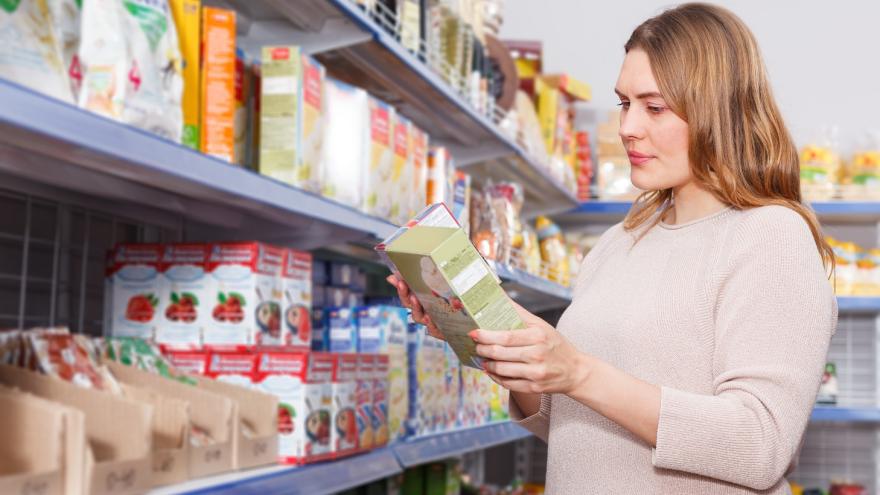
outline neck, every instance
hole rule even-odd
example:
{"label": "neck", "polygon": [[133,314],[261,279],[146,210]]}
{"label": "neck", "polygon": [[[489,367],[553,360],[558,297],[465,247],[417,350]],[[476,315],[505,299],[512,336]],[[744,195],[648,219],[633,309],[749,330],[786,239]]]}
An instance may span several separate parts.
{"label": "neck", "polygon": [[672,207],[664,220],[667,223],[673,225],[686,223],[700,219],[713,214],[722,210],[728,206],[719,200],[708,191],[698,186],[697,184],[691,182],[687,184],[674,189]]}

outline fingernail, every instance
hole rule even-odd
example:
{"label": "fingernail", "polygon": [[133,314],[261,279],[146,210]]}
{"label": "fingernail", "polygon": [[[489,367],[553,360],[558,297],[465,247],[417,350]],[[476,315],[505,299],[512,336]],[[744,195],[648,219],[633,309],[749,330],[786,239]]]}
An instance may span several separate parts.
{"label": "fingernail", "polygon": [[477,342],[477,336],[478,338],[477,330],[474,330],[470,332],[469,331],[468,336],[475,342]]}

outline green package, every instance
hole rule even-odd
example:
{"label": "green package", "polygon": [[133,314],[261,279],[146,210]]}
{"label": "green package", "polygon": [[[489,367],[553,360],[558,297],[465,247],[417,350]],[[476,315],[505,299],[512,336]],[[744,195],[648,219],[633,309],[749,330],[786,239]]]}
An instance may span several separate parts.
{"label": "green package", "polygon": [[482,369],[482,361],[475,353],[475,343],[467,334],[474,329],[509,330],[524,328],[524,324],[489,266],[461,228],[427,226],[417,224],[389,240],[383,247],[384,254],[413,291],[433,322],[442,333],[463,364],[475,368]]}
{"label": "green package", "polygon": [[298,102],[302,69],[300,51],[297,46],[267,46],[262,49],[261,70],[261,95],[259,167],[261,173],[289,184],[296,184]]}

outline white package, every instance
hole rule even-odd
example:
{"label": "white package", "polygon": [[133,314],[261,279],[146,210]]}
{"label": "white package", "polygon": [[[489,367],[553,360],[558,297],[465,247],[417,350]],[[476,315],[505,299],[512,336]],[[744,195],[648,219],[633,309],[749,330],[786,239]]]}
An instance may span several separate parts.
{"label": "white package", "polygon": [[363,201],[363,183],[364,172],[368,166],[369,120],[368,94],[363,90],[328,78],[325,84],[326,110],[326,119],[322,166],[323,176],[323,195],[350,206],[361,208]]}

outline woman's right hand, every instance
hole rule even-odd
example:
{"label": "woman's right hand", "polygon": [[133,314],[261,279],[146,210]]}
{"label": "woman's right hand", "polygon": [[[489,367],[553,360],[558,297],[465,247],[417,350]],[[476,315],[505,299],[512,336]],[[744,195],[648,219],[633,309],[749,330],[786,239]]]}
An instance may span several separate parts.
{"label": "woman's right hand", "polygon": [[405,282],[392,274],[385,279],[397,289],[398,295],[401,303],[412,311],[413,320],[418,323],[425,325],[430,335],[441,340],[445,340],[444,336],[437,328],[425,312],[421,304]]}

